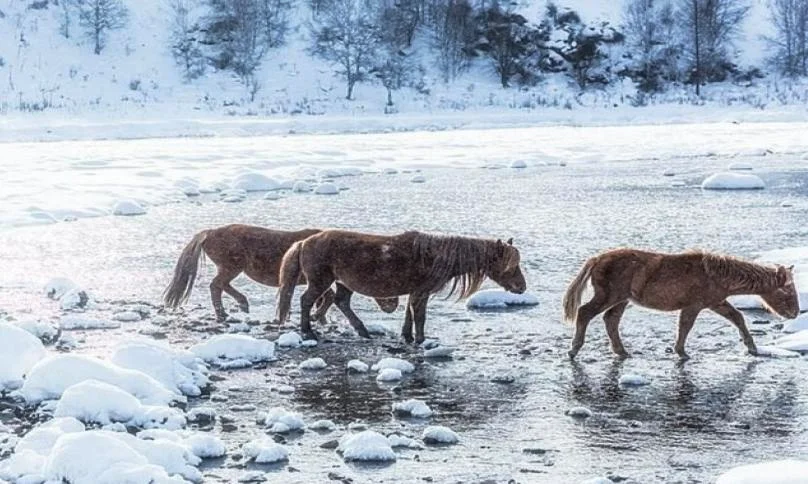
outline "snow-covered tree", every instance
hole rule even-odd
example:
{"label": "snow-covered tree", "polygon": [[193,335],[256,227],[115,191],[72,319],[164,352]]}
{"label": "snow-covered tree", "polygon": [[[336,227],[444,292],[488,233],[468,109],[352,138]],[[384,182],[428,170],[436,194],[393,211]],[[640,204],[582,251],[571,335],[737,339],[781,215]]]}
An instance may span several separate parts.
{"label": "snow-covered tree", "polygon": [[213,65],[219,69],[232,69],[246,85],[249,81],[269,47],[261,14],[261,6],[257,0],[208,0],[208,6],[211,13],[205,20],[206,43],[210,46]]}
{"label": "snow-covered tree", "polygon": [[433,35],[433,46],[436,53],[437,65],[442,75],[444,82],[449,82],[458,76],[468,65],[469,55],[468,48],[475,42],[476,28],[474,20],[474,9],[468,0],[433,0],[430,10],[430,24]]}
{"label": "snow-covered tree", "polygon": [[661,89],[663,79],[674,79],[678,70],[678,56],[680,52],[680,44],[676,36],[676,25],[673,7],[670,0],[628,0],[625,6],[622,29],[626,37],[627,54],[631,59],[630,68],[632,76],[637,80],[640,88],[645,91],[655,91]]}
{"label": "snow-covered tree", "polygon": [[769,5],[771,20],[775,28],[775,35],[767,40],[774,48],[772,62],[781,73],[791,76],[808,75],[808,0],[771,0]]}
{"label": "snow-covered tree", "polygon": [[201,33],[199,25],[191,17],[191,3],[187,0],[173,0],[171,4],[172,13],[171,36],[171,48],[175,59],[182,68],[184,76],[187,80],[194,79],[202,75],[205,70],[205,59],[201,47]]}
{"label": "snow-covered tree", "polygon": [[124,27],[128,19],[128,10],[121,0],[82,0],[78,3],[80,24],[88,37],[93,41],[95,54],[99,55],[106,45],[108,36],[110,31]]}
{"label": "snow-covered tree", "polygon": [[537,31],[529,25],[525,17],[509,9],[503,9],[497,4],[481,12],[477,22],[480,29],[479,38],[476,48],[487,55],[492,60],[494,68],[498,75],[502,87],[509,87],[511,80],[514,76],[519,76],[522,83],[528,82],[533,76],[529,63],[529,58],[537,53],[536,35]]}
{"label": "snow-covered tree", "polygon": [[289,29],[289,13],[292,7],[292,0],[258,0],[258,4],[266,42],[269,48],[277,47],[283,44],[287,33]]}

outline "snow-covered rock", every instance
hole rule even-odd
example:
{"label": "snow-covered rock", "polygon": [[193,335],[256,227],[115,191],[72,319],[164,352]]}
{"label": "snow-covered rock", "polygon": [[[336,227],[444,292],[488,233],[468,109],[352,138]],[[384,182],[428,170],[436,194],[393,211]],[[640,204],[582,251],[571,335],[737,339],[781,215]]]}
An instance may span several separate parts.
{"label": "snow-covered rock", "polygon": [[422,435],[422,440],[427,444],[455,444],[459,442],[459,436],[452,430],[444,426],[430,426],[425,428]]}
{"label": "snow-covered rock", "polygon": [[408,373],[412,372],[416,369],[413,364],[405,360],[398,358],[387,357],[382,359],[370,368],[374,371],[381,371],[387,369],[396,369],[403,373]]}
{"label": "snow-covered rock", "polygon": [[305,424],[300,414],[295,412],[291,412],[281,407],[273,407],[269,412],[264,415],[259,416],[258,422],[270,428],[274,425],[279,423],[288,427],[288,431],[304,430]]}
{"label": "snow-covered rock", "polygon": [[28,332],[42,341],[49,342],[54,341],[59,333],[59,329],[58,325],[51,322],[33,318],[26,318],[11,323],[15,326]]}
{"label": "snow-covered rock", "polygon": [[305,193],[313,191],[311,186],[308,182],[300,180],[300,181],[295,182],[293,186],[292,187],[292,191],[298,193]]}
{"label": "snow-covered rock", "polygon": [[425,176],[421,175],[414,175],[410,180],[411,183],[424,183],[427,181]]}
{"label": "snow-covered rock", "polygon": [[339,188],[334,183],[327,182],[319,184],[314,190],[314,193],[320,195],[337,195],[339,192]]}
{"label": "snow-covered rock", "polygon": [[322,358],[316,357],[315,358],[311,358],[304,361],[299,364],[299,368],[303,370],[309,370],[313,371],[325,369],[328,365]]}
{"label": "snow-covered rock", "polygon": [[729,172],[722,172],[711,175],[702,182],[702,189],[719,190],[735,190],[762,189],[766,187],[765,182],[759,177],[755,175]]}
{"label": "snow-covered rock", "polygon": [[417,418],[426,418],[431,417],[433,413],[429,406],[423,401],[415,399],[410,399],[403,402],[397,402],[393,403],[393,410],[395,414],[405,415]]}
{"label": "snow-covered rock", "polygon": [[52,299],[57,300],[69,292],[79,287],[78,285],[71,280],[65,277],[56,277],[51,279],[45,284],[44,289],[46,296]]}
{"label": "snow-covered rock", "polygon": [[226,455],[226,446],[220,438],[204,433],[196,433],[184,439],[183,444],[188,447],[191,452],[196,456],[202,459],[218,458]]}
{"label": "snow-covered rock", "polygon": [[146,209],[142,205],[137,202],[133,200],[120,200],[114,204],[112,211],[113,215],[122,216],[133,216],[142,215],[146,213]]}
{"label": "snow-covered rock", "polygon": [[152,405],[166,405],[180,397],[153,378],[139,371],[126,369],[100,359],[84,355],[66,354],[47,357],[33,366],[20,391],[24,399],[30,403],[38,403],[43,400],[61,397],[64,391],[71,386],[87,380],[96,380],[116,386],[138,398],[142,403]]}
{"label": "snow-covered rock", "polygon": [[249,192],[272,191],[281,189],[281,184],[276,180],[259,173],[251,173],[242,174],[235,178],[231,186],[233,189],[242,190]]}
{"label": "snow-covered rock", "polygon": [[388,440],[392,448],[401,448],[401,447],[413,449],[422,449],[423,447],[421,443],[409,437],[398,434],[392,434],[387,436]]}
{"label": "snow-covered rock", "polygon": [[239,359],[243,359],[253,362],[267,361],[274,357],[274,344],[270,341],[257,339],[246,335],[224,334],[213,336],[204,342],[191,347],[190,351],[198,357],[208,362],[215,362],[221,359],[232,360]]}
{"label": "snow-covered rock", "polygon": [[342,455],[345,461],[395,461],[396,457],[389,440],[384,436],[374,431],[367,430],[356,434],[349,434],[340,439],[338,450]]}
{"label": "snow-covered rock", "polygon": [[330,432],[336,429],[336,425],[333,421],[329,420],[319,420],[309,425],[308,424],[308,429],[312,430],[321,431],[326,431]]}
{"label": "snow-covered rock", "polygon": [[445,346],[440,345],[430,348],[424,350],[424,358],[446,358],[451,357],[455,350],[455,347]]}
{"label": "snow-covered rock", "polygon": [[778,460],[745,465],[734,468],[724,473],[716,479],[716,484],[804,484],[808,475],[808,461],[802,460]]}
{"label": "snow-covered rock", "polygon": [[85,307],[89,301],[89,295],[83,290],[79,288],[74,288],[61,297],[60,302],[61,309],[68,310],[76,309]]}
{"label": "snow-covered rock", "polygon": [[400,370],[393,368],[386,368],[379,371],[377,375],[376,380],[380,382],[389,382],[401,380],[403,378],[403,374]]}
{"label": "snow-covered rock", "polygon": [[527,165],[525,161],[521,160],[514,160],[510,165],[511,168],[516,169],[522,169],[527,168]]}
{"label": "snow-covered rock", "polygon": [[291,331],[286,333],[282,334],[277,338],[276,343],[278,347],[287,348],[296,348],[300,346],[303,341],[301,337],[296,331]]}
{"label": "snow-covered rock", "polygon": [[575,419],[585,419],[590,417],[593,415],[592,411],[585,407],[573,407],[565,412],[566,415]]}
{"label": "snow-covered rock", "polygon": [[66,315],[59,320],[60,327],[64,330],[75,330],[98,329],[114,329],[120,327],[120,322],[105,319],[93,318],[80,315]]}
{"label": "snow-covered rock", "polygon": [[351,360],[347,363],[347,371],[355,373],[367,373],[369,368],[367,364],[359,360],[355,359]]}
{"label": "snow-covered rock", "polygon": [[513,306],[534,306],[539,304],[538,298],[534,295],[525,293],[521,294],[517,294],[501,290],[492,290],[479,291],[470,297],[466,303],[466,307],[470,309],[502,309]]}
{"label": "snow-covered rock", "polygon": [[641,386],[648,385],[652,382],[649,379],[641,375],[635,374],[623,374],[619,379],[619,385],[624,386]]}
{"label": "snow-covered rock", "polygon": [[142,406],[139,400],[130,394],[116,386],[90,379],[83,381],[71,386],[64,391],[57,405],[54,413],[54,417],[73,417],[85,423],[96,423],[104,425],[116,422],[129,422],[142,412]]}
{"label": "snow-covered rock", "polygon": [[274,191],[270,192],[267,192],[262,199],[267,200],[278,200],[282,197],[281,196],[278,192]]}
{"label": "snow-covered rock", "polygon": [[23,384],[23,377],[30,374],[35,365],[46,356],[45,348],[39,339],[27,331],[14,325],[0,322],[0,392],[20,388]]}
{"label": "snow-covered rock", "polygon": [[123,368],[140,371],[152,377],[177,394],[183,394],[189,396],[200,396],[202,388],[208,386],[207,368],[203,361],[189,351],[175,350],[165,345],[150,341],[125,343],[117,347],[111,358],[112,362]]}
{"label": "snow-covered rock", "polygon": [[288,452],[284,447],[265,437],[264,439],[254,440],[247,443],[242,448],[244,456],[253,461],[260,464],[267,464],[280,462],[288,460]]}

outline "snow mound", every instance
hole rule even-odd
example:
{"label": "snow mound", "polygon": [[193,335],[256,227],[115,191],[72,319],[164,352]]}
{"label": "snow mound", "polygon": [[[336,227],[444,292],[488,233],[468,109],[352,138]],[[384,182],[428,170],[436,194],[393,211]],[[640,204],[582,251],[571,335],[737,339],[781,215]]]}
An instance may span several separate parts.
{"label": "snow mound", "polygon": [[521,294],[516,294],[501,290],[483,290],[476,293],[467,300],[466,305],[467,309],[502,309],[513,306],[534,306],[539,304],[538,298],[534,295],[525,293]]}
{"label": "snow mound", "polygon": [[114,329],[120,327],[120,323],[115,321],[81,316],[68,315],[61,318],[59,322],[60,327],[64,330],[75,330],[98,329]]}
{"label": "snow mound", "polygon": [[389,382],[401,380],[403,377],[402,373],[400,370],[393,368],[385,368],[380,371],[377,375],[376,380],[380,382]]}
{"label": "snow mound", "polygon": [[[276,424],[281,424],[288,427],[287,432],[290,431],[302,430],[305,428],[305,424],[300,414],[295,412],[291,412],[281,407],[273,407],[268,413],[259,417],[259,423],[271,428]],[[280,434],[284,432],[276,432]]]}
{"label": "snow mound", "polygon": [[301,180],[294,183],[292,187],[292,191],[298,193],[307,193],[312,191],[312,187],[311,186],[308,182],[304,181]]}
{"label": "snow mound", "polygon": [[389,440],[384,436],[377,432],[368,430],[355,434],[350,434],[343,437],[339,442],[338,451],[342,454],[344,461],[395,461],[396,457]]}
{"label": "snow mound", "polygon": [[799,357],[800,353],[795,351],[791,351],[773,346],[765,345],[757,345],[757,356],[761,356],[778,358],[782,358]]}
{"label": "snow mound", "polygon": [[429,358],[446,358],[451,357],[455,350],[455,347],[443,346],[437,346],[424,350],[424,357]]}
{"label": "snow mound", "polygon": [[23,377],[29,374],[38,362],[46,357],[46,351],[42,343],[38,338],[21,328],[7,323],[0,323],[0,391],[14,390],[23,386]]}
{"label": "snow mound", "polygon": [[447,427],[443,426],[430,426],[423,430],[422,439],[427,444],[455,444],[459,442],[459,435]]}
{"label": "snow mound", "polygon": [[417,418],[429,418],[433,413],[429,406],[423,401],[415,399],[411,399],[403,402],[397,402],[393,403],[393,412],[400,415],[406,415]]}
{"label": "snow mound", "polygon": [[146,213],[146,209],[141,205],[137,202],[133,200],[118,200],[113,207],[112,211],[113,215],[122,216],[133,216],[142,215]]}
{"label": "snow mound", "polygon": [[307,359],[299,364],[299,368],[303,370],[309,370],[313,371],[325,369],[329,365],[321,358],[317,357],[315,358]]}
{"label": "snow mound", "polygon": [[403,447],[413,449],[422,449],[423,447],[419,442],[409,437],[404,436],[399,434],[392,434],[387,437],[390,444],[393,448],[398,448]]}
{"label": "snow mound", "polygon": [[277,338],[276,343],[278,347],[289,348],[296,348],[300,346],[302,342],[302,338],[298,333],[294,331],[290,331],[281,335]]}
{"label": "snow mound", "polygon": [[212,422],[216,419],[217,413],[215,409],[211,407],[206,407],[196,407],[186,412],[186,418],[189,422],[202,423]]}
{"label": "snow mound", "polygon": [[347,369],[349,372],[360,373],[367,373],[369,368],[367,364],[359,360],[355,359],[351,360],[347,363]]}
{"label": "snow mound", "polygon": [[663,176],[667,177],[671,177],[676,175],[676,171],[674,169],[670,168],[664,170],[662,174]]}
{"label": "snow mound", "polygon": [[225,190],[219,193],[220,199],[222,202],[229,203],[237,203],[242,202],[246,199],[247,195],[247,191],[240,189],[231,189]]}
{"label": "snow mound", "polygon": [[585,407],[573,407],[565,412],[566,415],[575,419],[585,419],[590,417],[593,415],[592,411]]}
{"label": "snow mound", "polygon": [[85,425],[76,419],[71,417],[65,418],[55,418],[33,429],[18,442],[15,447],[15,453],[18,454],[25,451],[31,451],[46,457],[50,452],[58,438],[67,433],[81,432],[85,432]]}
{"label": "snow mound", "polygon": [[409,373],[414,371],[415,369],[414,365],[407,361],[402,359],[389,357],[382,359],[370,368],[374,371],[379,371],[387,369],[396,369],[403,373]]}
{"label": "snow mound", "polygon": [[125,322],[133,322],[140,321],[142,318],[140,313],[133,311],[121,311],[113,314],[112,319],[116,321]]}
{"label": "snow mound", "polygon": [[801,331],[808,330],[808,313],[806,313],[801,315],[796,318],[785,323],[782,331],[786,333],[795,333]]}
{"label": "snow mound", "polygon": [[427,181],[425,176],[421,175],[415,175],[417,176],[413,176],[410,180],[411,183],[424,183]]}
{"label": "snow mound", "polygon": [[314,190],[314,193],[320,195],[335,195],[339,193],[339,189],[334,183],[327,182],[319,184]]}
{"label": "snow mound", "polygon": [[802,484],[806,482],[806,476],[808,476],[808,461],[796,460],[779,460],[746,465],[740,466],[732,469],[718,477],[716,484]]}
{"label": "snow mound", "polygon": [[87,380],[96,380],[116,386],[136,397],[144,404],[155,405],[166,405],[180,398],[155,379],[139,371],[126,369],[99,359],[82,355],[67,354],[48,357],[38,362],[31,370],[21,389],[21,394],[28,403],[38,403],[44,400],[58,398],[71,386]]}
{"label": "snow mound", "polygon": [[184,439],[183,444],[196,456],[202,459],[217,458],[224,456],[226,453],[226,448],[222,440],[214,436],[202,433],[197,433]]}
{"label": "snow mound", "polygon": [[284,447],[276,443],[270,439],[265,438],[263,439],[250,441],[243,446],[243,452],[244,456],[260,464],[267,464],[280,462],[288,460],[288,452]]}
{"label": "snow mound", "polygon": [[619,385],[624,386],[640,386],[649,385],[651,382],[651,380],[641,375],[635,374],[624,374],[619,379]]}
{"label": "snow mound", "polygon": [[193,354],[207,362],[219,362],[219,360],[235,360],[242,359],[247,360],[253,363],[257,362],[271,360],[274,356],[274,346],[273,342],[266,340],[260,340],[249,336],[243,335],[225,334],[227,335],[216,335],[204,342],[193,346],[189,349]]}
{"label": "snow mound", "polygon": [[126,343],[116,348],[110,360],[120,367],[142,372],[157,380],[167,388],[178,394],[190,396],[201,396],[201,390],[209,384],[207,376],[207,368],[204,363],[191,352],[175,350],[157,343],[145,342]]}
{"label": "snow mound", "polygon": [[278,200],[282,197],[281,196],[280,194],[274,191],[272,192],[267,192],[263,198],[265,199],[263,200]]}
{"label": "snow mound", "polygon": [[521,160],[515,160],[511,163],[510,167],[514,169],[522,169],[527,168],[527,165],[525,161]]}
{"label": "snow mound", "polygon": [[754,169],[754,167],[752,164],[745,162],[734,162],[734,163],[729,164],[728,169],[732,171],[750,171]]}
{"label": "snow mound", "polygon": [[52,299],[57,300],[61,299],[64,295],[73,290],[78,288],[78,285],[68,278],[62,277],[54,277],[45,284],[44,289],[46,296]]}
{"label": "snow mound", "polygon": [[333,421],[329,420],[319,420],[307,426],[309,430],[325,431],[332,431],[336,429],[336,425]]}
{"label": "snow mound", "polygon": [[33,318],[27,318],[22,320],[14,321],[12,324],[17,327],[26,331],[41,340],[41,341],[50,342],[55,340],[59,334],[59,327],[53,323]]}
{"label": "snow mound", "polygon": [[58,403],[54,415],[56,417],[73,417],[85,423],[95,423],[106,425],[115,422],[128,422],[134,419],[136,415],[141,414],[142,406],[138,399],[116,386],[95,380],[85,380],[66,389]]}
{"label": "snow mound", "polygon": [[702,189],[715,190],[737,190],[760,189],[764,189],[766,185],[764,181],[757,175],[726,172],[720,172],[712,175],[702,182]]}
{"label": "snow mound", "polygon": [[281,185],[277,180],[268,177],[259,173],[245,173],[235,178],[230,187],[237,190],[242,190],[249,192],[272,191],[281,189]]}

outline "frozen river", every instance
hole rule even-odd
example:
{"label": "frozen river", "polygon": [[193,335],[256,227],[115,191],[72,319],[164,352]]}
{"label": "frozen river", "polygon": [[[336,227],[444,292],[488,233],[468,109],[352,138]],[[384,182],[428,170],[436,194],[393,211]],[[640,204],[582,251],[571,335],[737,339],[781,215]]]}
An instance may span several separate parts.
{"label": "frozen river", "polygon": [[[4,183],[0,201],[0,311],[19,317],[28,313],[46,318],[59,314],[55,303],[43,297],[42,284],[53,276],[69,276],[104,303],[90,313],[104,317],[116,308],[140,301],[157,305],[181,249],[200,229],[236,222],[279,228],[338,227],[385,234],[411,229],[514,240],[521,253],[529,291],[542,302],[535,308],[503,312],[471,312],[461,303],[434,297],[428,309],[426,334],[458,347],[452,360],[424,361],[419,350],[404,348],[393,335],[366,342],[343,332],[349,327],[334,310],[330,341],[311,349],[280,351],[278,361],[253,369],[213,372],[221,377],[210,394],[227,395],[228,400],[191,399],[191,406],[206,405],[234,418],[233,426],[211,428],[226,442],[229,456],[205,465],[206,482],[229,482],[246,472],[237,454],[242,443],[263,433],[255,423],[256,412],[280,405],[301,412],[308,422],[327,417],[342,427],[332,435],[307,432],[284,440],[291,456],[288,465],[261,468],[272,482],[324,482],[349,478],[356,482],[473,482],[572,483],[604,475],[631,483],[705,483],[737,464],[808,454],[808,386],[804,385],[805,359],[759,359],[745,355],[734,328],[710,313],[703,312],[687,344],[693,359],[682,365],[669,352],[675,333],[675,315],[629,308],[620,329],[632,358],[623,362],[611,358],[603,326],[593,323],[577,363],[565,359],[572,330],[560,321],[561,292],[585,259],[596,252],[621,245],[673,251],[697,247],[751,257],[768,250],[808,244],[808,145],[803,124],[596,128],[554,128],[335,136],[305,136],[40,143],[0,145]],[[397,430],[417,437],[428,422],[449,426],[461,435],[461,445],[400,451],[397,463],[387,466],[352,466],[319,444],[339,437],[354,420],[384,432]],[[75,331],[79,352],[105,357],[119,341],[154,333],[178,347],[188,347],[220,329],[211,321],[207,285],[213,270],[207,267],[184,314],[166,327],[154,328],[148,320],[112,330]],[[323,178],[325,169],[361,168],[363,175],[335,178],[345,190],[333,197],[286,192],[276,201],[255,192],[239,203],[222,203],[215,193],[186,199],[173,186],[186,177],[214,187],[249,169],[284,179]],[[346,360],[375,361],[392,353],[416,363],[416,372],[396,386],[378,385],[372,376],[346,376]],[[764,191],[704,192],[699,185],[706,176],[737,162],[749,163],[768,186]],[[273,312],[275,292],[240,277],[236,284],[258,309],[253,317],[266,318]],[[392,417],[391,403],[408,398],[422,398],[436,413],[427,423]],[[135,198],[147,205],[148,213],[137,217],[81,217],[104,212],[119,198]],[[389,315],[374,311],[368,300],[357,298],[360,317],[398,331],[404,311]],[[746,313],[760,343],[780,334],[765,313]],[[299,373],[295,363],[319,355],[330,365],[319,373]],[[619,386],[618,379],[636,373],[652,381],[639,389]],[[570,419],[564,412],[579,405],[595,412],[584,424]],[[286,395],[269,390],[279,383],[295,385],[296,392]],[[67,216],[79,216],[78,221],[38,224]],[[255,405],[255,410],[233,411],[235,403]],[[416,169],[427,182],[409,183]],[[7,417],[6,423],[23,428],[26,423]],[[513,161],[524,161],[528,168],[510,169]]]}

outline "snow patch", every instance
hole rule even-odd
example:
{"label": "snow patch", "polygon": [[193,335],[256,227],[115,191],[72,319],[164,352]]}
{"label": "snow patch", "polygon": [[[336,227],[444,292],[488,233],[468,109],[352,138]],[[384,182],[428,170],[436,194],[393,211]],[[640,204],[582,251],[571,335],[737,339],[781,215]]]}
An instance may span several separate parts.
{"label": "snow patch", "polygon": [[220,360],[236,360],[241,359],[246,360],[252,363],[269,360],[274,357],[274,346],[273,342],[266,340],[261,340],[245,335],[225,334],[214,336],[202,343],[193,346],[189,349],[193,354],[207,362],[220,362]]}
{"label": "snow patch", "polygon": [[146,214],[146,209],[142,205],[137,202],[133,200],[118,200],[113,207],[112,211],[113,215],[122,216],[135,216],[142,215]]}
{"label": "snow patch", "polygon": [[414,175],[410,180],[411,183],[418,183],[416,184],[424,183],[427,181],[425,176],[421,175]]}
{"label": "snow patch", "polygon": [[624,374],[619,379],[619,385],[624,386],[640,386],[649,385],[651,382],[651,380],[641,375],[635,374]]}
{"label": "snow patch", "polygon": [[319,420],[309,425],[308,424],[308,429],[313,430],[320,431],[324,431],[328,432],[336,430],[336,425],[333,421],[329,420]]}
{"label": "snow patch", "polygon": [[120,323],[115,321],[108,320],[74,315],[63,316],[59,321],[60,327],[64,330],[77,330],[100,329],[114,329],[120,327]]}
{"label": "snow patch", "polygon": [[497,289],[479,291],[470,297],[466,303],[466,307],[470,309],[502,309],[513,306],[534,306],[539,304],[538,298],[534,295],[525,293],[521,294],[517,294]]}
{"label": "snow patch", "polygon": [[406,415],[417,418],[426,418],[431,417],[433,413],[430,407],[423,401],[415,399],[411,399],[403,402],[397,402],[393,403],[393,412],[400,415]]}
{"label": "snow patch", "polygon": [[302,338],[298,333],[294,331],[290,331],[281,335],[277,338],[276,343],[278,347],[287,348],[296,348],[300,346],[302,342]]}
{"label": "snow patch", "polygon": [[350,434],[343,437],[339,442],[338,451],[342,454],[344,461],[395,461],[396,457],[389,440],[384,436],[374,431],[367,430],[356,434]]}
{"label": "snow patch", "polygon": [[281,189],[281,184],[276,180],[259,173],[244,173],[235,178],[230,187],[236,190],[241,190],[248,192],[273,191]]}
{"label": "snow patch", "polygon": [[732,171],[750,171],[754,169],[754,167],[752,164],[745,162],[734,162],[734,163],[729,164],[728,169]]}
{"label": "snow patch", "polygon": [[382,359],[370,368],[374,371],[379,371],[387,369],[394,369],[398,370],[403,373],[408,373],[412,372],[416,369],[413,364],[405,360],[397,358],[388,357]]}
{"label": "snow patch", "polygon": [[707,178],[702,183],[702,189],[715,190],[736,190],[763,189],[766,187],[765,182],[759,177],[755,175],[727,172],[723,172],[714,174]]}
{"label": "snow patch", "polygon": [[808,313],[806,313],[801,315],[796,318],[785,323],[782,329],[783,332],[788,333],[796,333],[796,332],[808,330]]}
{"label": "snow patch", "polygon": [[808,461],[786,459],[739,466],[730,470],[718,477],[716,484],[801,484],[805,483],[808,472]]}
{"label": "snow patch", "polygon": [[281,424],[287,427],[287,431],[293,431],[302,430],[305,428],[305,424],[300,414],[295,412],[291,412],[281,407],[273,407],[267,414],[259,415],[258,422],[263,425],[270,428],[276,424]]}
{"label": "snow patch", "polygon": [[42,343],[38,338],[21,328],[7,323],[0,323],[0,392],[17,389],[23,386],[23,377],[29,374],[32,370],[46,355],[46,351]]}
{"label": "snow patch", "polygon": [[347,368],[348,372],[361,373],[367,373],[369,368],[367,364],[359,360],[355,359],[351,360],[347,363]]}
{"label": "snow patch", "polygon": [[178,394],[190,396],[201,396],[201,390],[208,385],[207,368],[203,361],[189,351],[175,350],[165,345],[149,341],[122,344],[114,352],[111,358],[112,362],[121,367],[142,372],[157,380],[167,388]]}
{"label": "snow patch", "polygon": [[270,439],[265,438],[258,440],[254,440],[247,443],[242,448],[244,456],[260,464],[268,464],[280,462],[288,460],[288,452],[284,447],[276,443]]}
{"label": "snow patch", "polygon": [[339,193],[339,189],[334,183],[326,182],[319,185],[314,189],[314,193],[320,195],[336,195]]}
{"label": "snow patch", "polygon": [[377,375],[376,380],[380,382],[389,382],[401,380],[403,377],[402,373],[400,370],[393,368],[385,368],[380,371]]}
{"label": "snow patch", "polygon": [[422,439],[426,444],[455,444],[459,442],[459,437],[457,433],[445,426],[430,426],[423,430]]}
{"label": "snow patch", "polygon": [[326,362],[321,358],[317,357],[315,358],[311,358],[304,361],[299,364],[299,368],[303,370],[308,370],[315,371],[324,369],[328,366]]}

